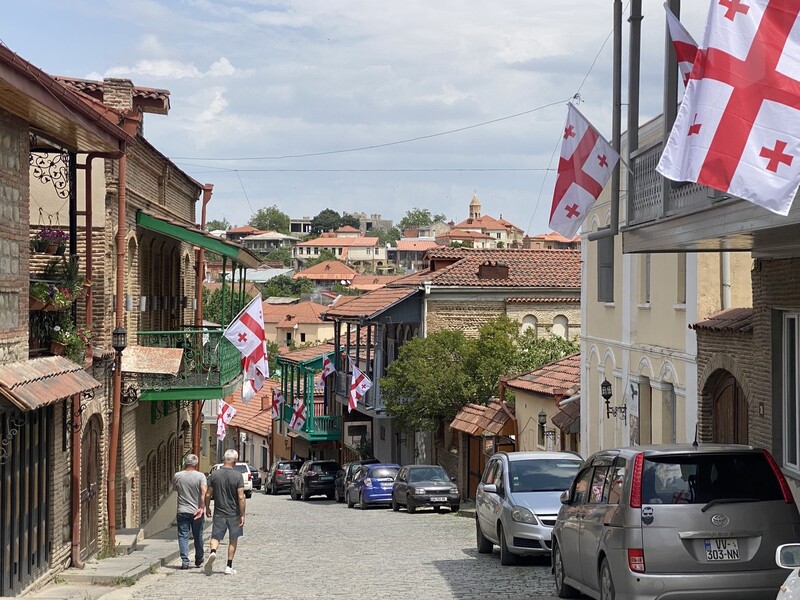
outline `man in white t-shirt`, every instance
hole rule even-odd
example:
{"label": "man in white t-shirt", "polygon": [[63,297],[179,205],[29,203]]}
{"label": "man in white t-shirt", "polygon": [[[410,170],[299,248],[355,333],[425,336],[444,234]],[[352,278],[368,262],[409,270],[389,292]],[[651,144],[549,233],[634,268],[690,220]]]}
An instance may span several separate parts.
{"label": "man in white t-shirt", "polygon": [[178,494],[177,507],[177,519],[178,541],[183,570],[189,569],[190,563],[188,555],[189,536],[190,530],[194,539],[195,555],[195,567],[202,566],[204,556],[203,543],[203,531],[205,508],[205,496],[207,488],[205,475],[197,470],[198,458],[196,454],[187,454],[184,460],[184,469],[176,473],[173,478],[173,485]]}

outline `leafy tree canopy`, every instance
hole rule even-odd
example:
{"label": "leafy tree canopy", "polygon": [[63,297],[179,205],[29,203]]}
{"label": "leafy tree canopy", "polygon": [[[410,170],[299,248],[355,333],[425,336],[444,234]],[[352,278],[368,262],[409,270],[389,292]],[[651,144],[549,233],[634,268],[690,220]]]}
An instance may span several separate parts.
{"label": "leafy tree canopy", "polygon": [[317,255],[313,258],[306,260],[303,264],[304,268],[308,268],[315,265],[325,261],[334,260],[338,260],[335,254],[331,250],[325,249],[321,249],[319,255]]}
{"label": "leafy tree canopy", "polygon": [[333,231],[341,226],[342,218],[339,213],[331,209],[324,209],[311,220],[311,224],[312,231],[318,234],[328,231]]}
{"label": "leafy tree canopy", "polygon": [[291,264],[292,256],[290,248],[286,247],[279,247],[272,250],[264,256],[267,261],[282,262],[284,266],[290,266]]}
{"label": "leafy tree canopy", "polygon": [[204,319],[225,326],[252,300],[253,296],[246,294],[244,301],[239,301],[238,293],[234,294],[231,286],[226,283],[225,296],[225,309],[224,320],[222,313],[222,289],[221,287],[209,292],[206,289],[203,294],[203,313]]}
{"label": "leafy tree canopy", "polygon": [[374,237],[378,237],[382,245],[390,244],[395,245],[401,236],[401,232],[397,228],[394,227],[390,228],[374,228],[369,231],[367,235]]}
{"label": "leafy tree canopy", "polygon": [[265,282],[262,292],[264,297],[276,296],[285,297],[299,297],[303,294],[312,292],[315,288],[314,284],[310,279],[306,278],[293,279],[289,276],[285,275],[279,275]]}
{"label": "leafy tree canopy", "polygon": [[290,217],[278,209],[276,205],[259,209],[250,219],[249,224],[257,229],[267,231],[275,231],[288,234],[290,229]]}
{"label": "leafy tree canopy", "polygon": [[344,213],[341,218],[340,226],[351,226],[357,229],[360,229],[360,222],[359,218],[354,215],[348,213]]}
{"label": "leafy tree canopy", "polygon": [[413,208],[407,212],[405,216],[398,222],[398,228],[402,231],[408,229],[414,229],[429,226],[435,223],[446,221],[446,216],[442,214],[432,215],[428,209]]}
{"label": "leafy tree canopy", "polygon": [[206,231],[227,230],[231,228],[231,223],[225,218],[221,219],[214,219],[207,221],[206,226]]}

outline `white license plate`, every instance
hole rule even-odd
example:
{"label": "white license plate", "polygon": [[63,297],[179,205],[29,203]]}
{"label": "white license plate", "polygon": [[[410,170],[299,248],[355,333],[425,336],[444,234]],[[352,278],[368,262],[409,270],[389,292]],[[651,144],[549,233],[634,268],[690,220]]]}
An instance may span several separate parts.
{"label": "white license plate", "polygon": [[392,483],[382,483],[380,487],[383,489],[392,489],[393,485]]}
{"label": "white license plate", "polygon": [[331,476],[322,476],[318,479],[320,479],[320,481],[329,481],[333,479],[333,477]]}
{"label": "white license plate", "polygon": [[446,497],[431,497],[431,501],[434,502],[447,502],[448,498]]}
{"label": "white license plate", "polygon": [[734,538],[715,538],[704,540],[707,561],[711,562],[740,560],[740,554],[738,544],[738,540]]}

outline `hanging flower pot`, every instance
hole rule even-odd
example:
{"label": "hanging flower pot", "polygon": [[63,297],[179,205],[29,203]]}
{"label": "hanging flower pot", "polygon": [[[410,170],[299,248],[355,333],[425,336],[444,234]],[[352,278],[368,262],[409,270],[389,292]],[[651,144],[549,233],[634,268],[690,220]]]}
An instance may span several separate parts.
{"label": "hanging flower pot", "polygon": [[30,296],[29,301],[29,311],[38,311],[42,310],[46,307],[47,303],[44,301]]}
{"label": "hanging flower pot", "polygon": [[60,245],[56,244],[49,244],[45,247],[44,254],[51,255],[55,255]]}
{"label": "hanging flower pot", "polygon": [[66,249],[66,245],[64,244],[59,244],[55,252],[55,255],[59,256],[63,256],[65,253]]}
{"label": "hanging flower pot", "polygon": [[55,341],[56,340],[51,340],[50,347],[50,352],[55,355],[64,355],[66,351],[66,345],[63,343]]}
{"label": "hanging flower pot", "polygon": [[34,240],[32,245],[34,252],[39,253],[45,253],[45,251],[48,247],[49,243],[45,240]]}

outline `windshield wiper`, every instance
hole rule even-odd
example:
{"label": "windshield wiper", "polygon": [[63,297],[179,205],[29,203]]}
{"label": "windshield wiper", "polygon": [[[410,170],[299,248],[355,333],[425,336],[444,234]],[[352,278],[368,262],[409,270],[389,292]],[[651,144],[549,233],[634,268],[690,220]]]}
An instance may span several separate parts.
{"label": "windshield wiper", "polygon": [[706,512],[710,508],[715,505],[720,504],[737,503],[752,502],[759,502],[761,499],[753,498],[719,498],[717,499],[713,499],[703,506],[700,512]]}

